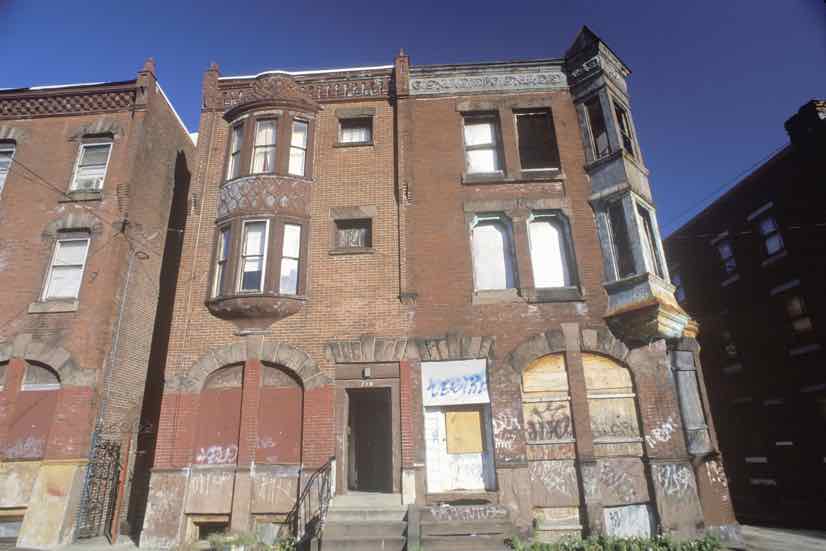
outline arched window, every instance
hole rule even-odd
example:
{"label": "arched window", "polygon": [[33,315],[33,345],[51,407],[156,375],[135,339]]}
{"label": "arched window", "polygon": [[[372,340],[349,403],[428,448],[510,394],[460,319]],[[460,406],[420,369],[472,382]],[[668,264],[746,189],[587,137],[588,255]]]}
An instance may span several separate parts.
{"label": "arched window", "polygon": [[574,285],[573,270],[564,221],[558,216],[551,214],[538,214],[533,216],[529,222],[529,237],[534,283],[535,288],[569,287]]}
{"label": "arched window", "polygon": [[211,373],[205,382],[199,401],[198,427],[195,442],[193,463],[202,465],[233,464],[237,462],[241,411],[243,375],[244,365],[236,364],[223,367]]}
{"label": "arched window", "polygon": [[477,217],[472,228],[472,246],[474,270],[474,281],[476,290],[489,290],[515,288],[516,284],[509,225],[501,215],[486,215]]}

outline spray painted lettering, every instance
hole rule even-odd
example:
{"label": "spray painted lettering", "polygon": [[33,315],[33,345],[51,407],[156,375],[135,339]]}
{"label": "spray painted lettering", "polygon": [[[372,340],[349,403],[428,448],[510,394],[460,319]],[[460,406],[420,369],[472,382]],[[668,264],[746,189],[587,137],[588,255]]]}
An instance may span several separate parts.
{"label": "spray painted lettering", "polygon": [[694,480],[692,471],[688,466],[680,464],[661,464],[654,467],[655,478],[659,486],[667,496],[674,496],[681,497],[685,495],[689,489],[694,488]]}
{"label": "spray painted lettering", "polygon": [[676,427],[672,417],[670,417],[665,421],[650,431],[648,435],[646,435],[646,441],[651,448],[655,447],[657,443],[664,443],[669,441],[676,430]]}
{"label": "spray painted lettering", "polygon": [[224,446],[218,445],[214,445],[206,448],[201,447],[196,456],[196,462],[200,464],[226,464],[235,462],[238,454],[238,445],[232,445]]}
{"label": "spray painted lettering", "polygon": [[439,398],[459,396],[464,397],[479,397],[487,395],[487,382],[485,376],[478,374],[466,375],[441,379],[431,378],[426,389],[427,394],[431,398]]}

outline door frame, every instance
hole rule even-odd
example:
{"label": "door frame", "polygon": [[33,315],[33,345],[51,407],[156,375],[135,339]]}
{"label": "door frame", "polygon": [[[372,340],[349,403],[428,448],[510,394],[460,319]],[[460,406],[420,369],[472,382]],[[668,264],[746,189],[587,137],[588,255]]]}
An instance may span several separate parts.
{"label": "door frame", "polygon": [[336,494],[349,494],[349,471],[348,434],[350,403],[347,389],[369,389],[390,388],[391,427],[392,493],[401,493],[401,437],[399,367],[399,363],[363,363],[361,364],[338,364],[336,368],[336,402],[335,406],[336,420]]}

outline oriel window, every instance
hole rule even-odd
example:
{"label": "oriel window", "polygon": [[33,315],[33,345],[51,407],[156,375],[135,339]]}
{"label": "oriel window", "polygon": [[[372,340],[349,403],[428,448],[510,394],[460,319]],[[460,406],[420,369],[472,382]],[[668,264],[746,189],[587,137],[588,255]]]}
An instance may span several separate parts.
{"label": "oriel window", "polygon": [[280,294],[296,295],[298,292],[298,283],[301,241],[301,226],[294,224],[285,224],[284,228],[279,290]]}
{"label": "oriel window", "polygon": [[240,173],[240,166],[241,150],[243,139],[243,124],[238,124],[232,127],[230,139],[230,146],[227,173],[227,179],[237,178]]}
{"label": "oriel window", "polygon": [[306,160],[306,156],[308,141],[308,122],[295,119],[292,124],[292,129],[289,160],[289,174],[300,176],[305,176]]}
{"label": "oriel window", "polygon": [[585,102],[586,111],[591,135],[592,145],[595,160],[604,157],[610,153],[610,148],[605,120],[599,96],[596,96]]}
{"label": "oriel window", "polygon": [[629,117],[626,110],[622,107],[616,104],[614,106],[621,139],[623,147],[627,153],[633,157],[635,155],[633,143],[633,135]]}
{"label": "oriel window", "polygon": [[267,245],[268,221],[245,221],[243,227],[243,238],[240,262],[241,268],[239,290],[243,292],[259,292],[263,291]]}

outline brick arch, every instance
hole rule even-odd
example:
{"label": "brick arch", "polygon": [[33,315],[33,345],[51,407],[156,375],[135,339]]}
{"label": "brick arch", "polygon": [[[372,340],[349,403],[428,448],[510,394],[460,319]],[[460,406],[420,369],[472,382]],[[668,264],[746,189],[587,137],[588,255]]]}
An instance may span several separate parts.
{"label": "brick arch", "polygon": [[[529,338],[522,342],[506,357],[505,362],[515,371],[519,374],[533,361],[545,355],[564,352],[567,348],[565,344],[565,338],[561,330],[549,330]],[[625,344],[618,340],[606,327],[590,328],[580,328],[580,352],[599,354],[609,357],[625,367],[630,367],[626,361],[629,351]]]}
{"label": "brick arch", "polygon": [[242,363],[248,360],[258,360],[280,366],[291,372],[301,383],[305,391],[320,386],[331,384],[332,380],[318,368],[317,364],[306,352],[282,341],[265,341],[261,338],[253,338],[247,341],[210,349],[183,374],[166,381],[165,391],[170,392],[199,393],[202,389],[208,375],[223,366],[235,363]]}
{"label": "brick arch", "polygon": [[0,343],[0,362],[4,362],[13,358],[17,358],[42,364],[51,368],[57,373],[62,386],[94,387],[97,374],[96,370],[80,368],[69,352],[61,347],[52,345],[34,338],[31,334],[19,334],[11,340]]}

